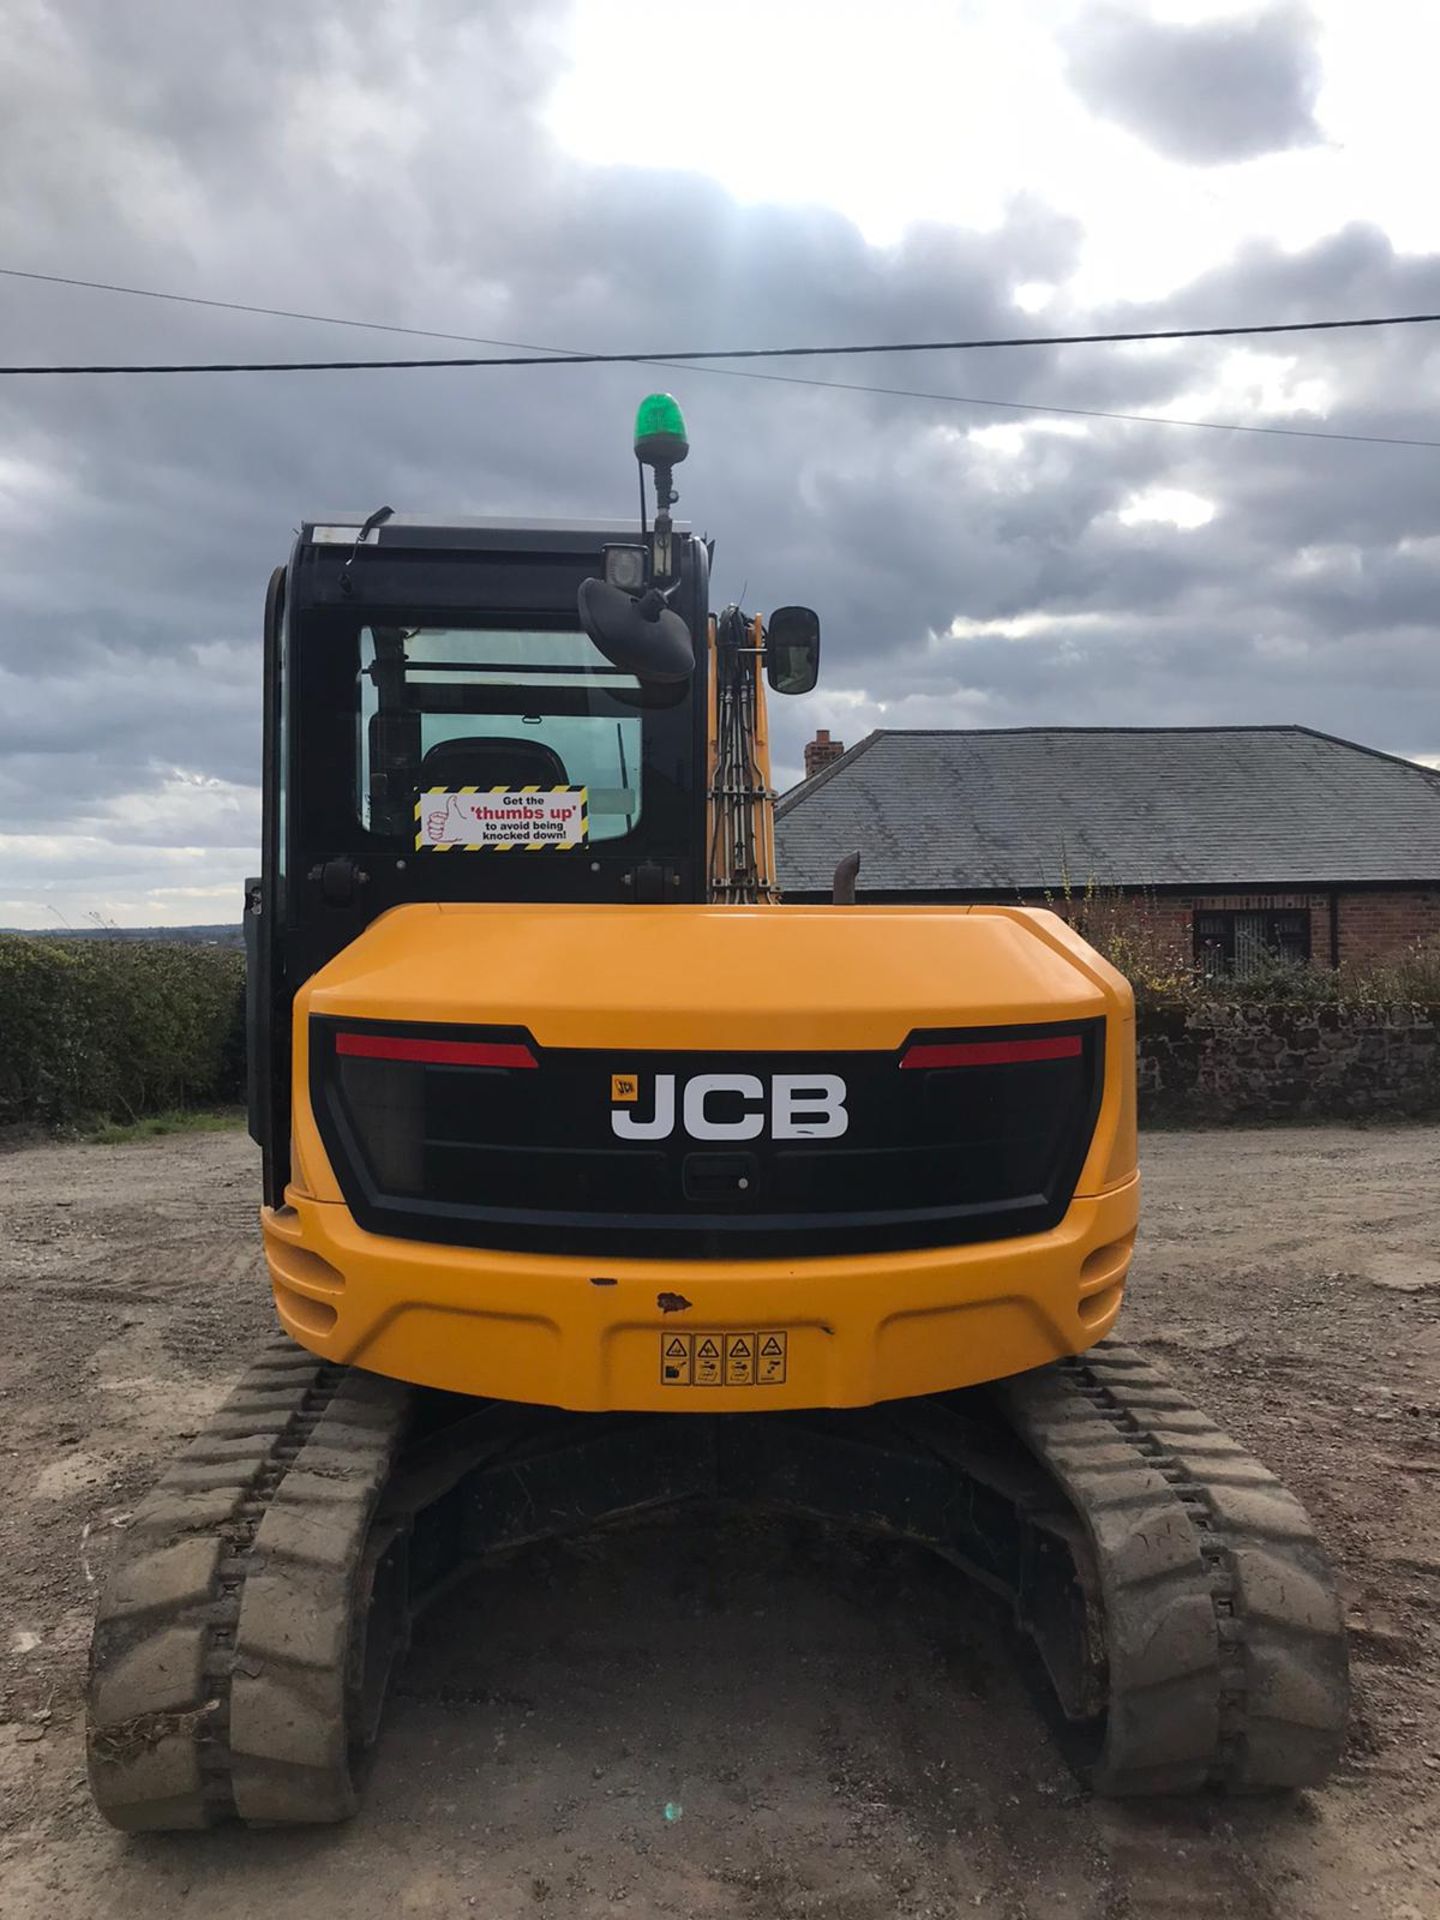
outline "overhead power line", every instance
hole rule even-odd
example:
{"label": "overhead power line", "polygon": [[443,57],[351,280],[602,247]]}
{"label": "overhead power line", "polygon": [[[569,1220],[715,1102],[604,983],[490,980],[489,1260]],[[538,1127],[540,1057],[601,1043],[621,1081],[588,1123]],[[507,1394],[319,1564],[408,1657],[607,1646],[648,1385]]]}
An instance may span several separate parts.
{"label": "overhead power line", "polygon": [[1440,312],[1194,328],[860,343],[747,348],[633,351],[343,360],[37,364],[0,366],[0,376],[312,372],[664,363],[671,366],[713,360],[766,360],[967,351],[1070,345],[1141,343],[1415,326],[1440,322]]}
{"label": "overhead power line", "polygon": [[[448,341],[508,347],[545,362],[635,362],[644,360],[689,362],[707,359],[868,354],[1046,345],[1130,342],[1424,324],[1440,322],[1440,314],[1401,315],[1182,329],[904,343],[689,351],[658,354],[597,354],[452,331],[437,330],[173,292],[0,266],[0,276],[214,309]],[[353,364],[361,367],[517,363],[440,361],[273,363],[291,371]]]}
{"label": "overhead power line", "polygon": [[445,341],[510,348],[530,354],[556,354],[568,358],[566,351],[524,342],[345,317],[165,291],[0,266],[0,276],[49,284],[118,294],[176,304]]}
{"label": "overhead power line", "polygon": [[1363,444],[1440,449],[1440,439],[1364,434],[1331,429],[1288,427],[1278,425],[1197,419],[1032,402],[962,396],[940,392],[780,375],[757,374],[752,377],[808,387],[863,394],[879,395],[1031,413],[1224,432],[1326,440]]}
{"label": "overhead power line", "polygon": [[[693,373],[936,403],[1221,432],[1437,449],[1440,441],[1425,438],[1344,432],[1340,430],[1189,418],[959,394],[764,372],[750,368],[706,366],[689,357],[601,356],[518,341],[214,298],[0,266],[0,276],[205,308],[407,336],[518,349],[526,356],[520,360],[257,363],[212,369],[244,371],[322,369],[430,366],[594,363],[618,358],[636,364],[666,365],[682,358]],[[1027,337],[1014,341],[949,343],[955,345],[1076,343],[1083,341],[1209,337],[1238,332],[1295,331],[1426,323],[1440,316],[1415,316],[1286,324],[1247,329],[1207,329],[1137,335],[1055,336],[1048,341]],[[872,352],[923,349],[918,345],[908,348],[742,350],[750,354]],[[6,368],[3,372],[130,371],[120,368]],[[142,368],[135,371],[206,371],[208,367],[177,365],[172,368]]]}
{"label": "overhead power line", "polygon": [[[571,360],[583,351],[461,332],[418,327],[214,298],[0,266],[0,276],[224,311],[451,342],[510,348],[530,356],[552,355],[561,360]],[[691,370],[710,377],[784,380],[786,376],[768,376],[746,369],[697,365]]]}

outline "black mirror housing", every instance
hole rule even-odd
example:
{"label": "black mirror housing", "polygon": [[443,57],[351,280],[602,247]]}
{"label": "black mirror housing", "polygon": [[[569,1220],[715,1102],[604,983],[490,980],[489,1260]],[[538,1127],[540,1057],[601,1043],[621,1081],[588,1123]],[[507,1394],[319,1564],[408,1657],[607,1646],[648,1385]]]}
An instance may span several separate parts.
{"label": "black mirror housing", "polygon": [[780,694],[806,694],[814,688],[818,680],[820,651],[820,625],[818,615],[809,607],[787,606],[775,610],[768,621],[766,631],[766,672],[770,688]]}
{"label": "black mirror housing", "polygon": [[583,582],[579,591],[578,610],[583,630],[612,665],[644,682],[664,684],[685,681],[693,673],[695,662],[691,635],[682,617],[665,605],[663,595],[653,588],[636,597],[605,581],[591,577]]}

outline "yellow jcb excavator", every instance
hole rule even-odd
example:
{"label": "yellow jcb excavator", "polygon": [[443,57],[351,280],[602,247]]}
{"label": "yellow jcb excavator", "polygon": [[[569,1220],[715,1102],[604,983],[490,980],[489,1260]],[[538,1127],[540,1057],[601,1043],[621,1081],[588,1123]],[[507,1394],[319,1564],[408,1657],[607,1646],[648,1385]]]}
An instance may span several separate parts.
{"label": "yellow jcb excavator", "polygon": [[1054,914],[1021,908],[856,905],[844,860],[833,906],[784,906],[776,888],[765,691],[808,692],[818,673],[819,623],[807,608],[709,614],[709,545],[672,519],[675,467],[689,451],[678,407],[655,394],[639,410],[640,526],[338,515],[304,523],[265,607],[264,873],[247,889],[251,1126],[263,1156],[265,1250],[283,1332],[134,1514],[105,1589],[93,1641],[88,1733],[92,1790],[107,1819],[128,1830],[329,1821],[351,1814],[390,1678],[428,1595],[495,1549],[667,1503],[711,1498],[815,1513],[924,1542],[1001,1596],[1049,1683],[1075,1764],[1099,1791],[1122,1794],[1291,1787],[1323,1779],[1344,1739],[1347,1687],[1343,1629],[1332,1575],[1300,1505],[1145,1360],[1106,1339],[1119,1314],[1138,1221],[1133,1003],[1127,983]]}

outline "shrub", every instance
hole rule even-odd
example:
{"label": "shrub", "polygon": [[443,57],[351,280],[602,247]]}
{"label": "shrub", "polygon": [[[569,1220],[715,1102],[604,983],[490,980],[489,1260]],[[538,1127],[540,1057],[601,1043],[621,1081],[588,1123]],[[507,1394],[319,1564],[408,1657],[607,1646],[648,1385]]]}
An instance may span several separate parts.
{"label": "shrub", "polygon": [[0,934],[0,1122],[35,1121],[54,1126],[75,1126],[111,1116],[132,1121],[144,1113],[239,1098],[243,1073],[243,956],[235,951],[153,942],[72,941]]}
{"label": "shrub", "polygon": [[1167,918],[1151,895],[1125,895],[1092,882],[1078,892],[1066,881],[1057,893],[1046,894],[1046,904],[1068,921],[1081,936],[1130,981],[1138,1003],[1175,1003],[1192,991],[1197,980],[1192,955],[1176,936],[1173,919]]}

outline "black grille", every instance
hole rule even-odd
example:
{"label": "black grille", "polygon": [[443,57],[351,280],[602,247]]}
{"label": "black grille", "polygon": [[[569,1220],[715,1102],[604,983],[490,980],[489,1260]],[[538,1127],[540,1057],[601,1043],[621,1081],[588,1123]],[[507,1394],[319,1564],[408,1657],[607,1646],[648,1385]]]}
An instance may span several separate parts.
{"label": "black grille", "polygon": [[[1047,1230],[1064,1216],[1086,1155],[1101,1094],[1104,1021],[914,1036],[897,1052],[762,1053],[547,1049],[521,1031],[315,1019],[312,1023],[312,1097],[320,1130],[348,1204],[366,1230],[433,1241],[526,1250],[667,1257],[760,1257],[953,1244]],[[507,1059],[530,1056],[534,1067],[453,1064],[351,1055],[336,1048],[376,1042],[423,1048],[430,1041],[500,1045]],[[712,1089],[699,1112],[718,1131],[751,1128],[763,1114],[763,1131],[750,1138],[691,1138],[684,1130],[684,1088],[700,1075],[748,1075],[761,1092]],[[802,1089],[820,1075],[844,1081],[845,1131],[832,1139],[795,1134],[819,1116]],[[675,1127],[664,1139],[618,1139],[612,1115],[653,1122],[665,1075],[675,1087]],[[979,1065],[901,1068],[909,1045],[986,1042]],[[1054,1037],[1070,1050],[1059,1057],[989,1062],[990,1043]],[[796,1084],[787,1138],[776,1139],[775,1081],[788,1075]],[[635,1080],[634,1098],[617,1102],[615,1078]]]}

